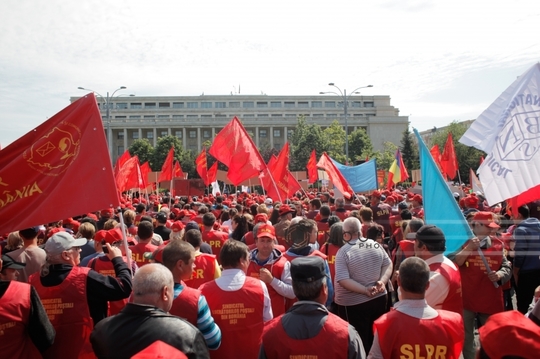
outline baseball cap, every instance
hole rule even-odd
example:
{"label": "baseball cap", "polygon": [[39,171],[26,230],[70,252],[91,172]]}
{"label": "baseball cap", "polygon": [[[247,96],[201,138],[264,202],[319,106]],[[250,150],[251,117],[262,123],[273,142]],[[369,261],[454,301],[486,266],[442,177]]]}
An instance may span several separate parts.
{"label": "baseball cap", "polygon": [[132,359],[156,359],[160,358],[177,359],[187,359],[186,355],[176,348],[160,340],[157,340],[139,352],[132,356]]}
{"label": "baseball cap", "polygon": [[57,255],[74,247],[78,247],[82,246],[87,243],[87,238],[80,238],[76,239],[70,234],[66,232],[59,232],[54,234],[51,238],[49,238],[45,244],[45,251],[49,254],[53,255]]}
{"label": "baseball cap", "polygon": [[192,229],[196,229],[200,231],[200,228],[198,224],[194,221],[189,221],[185,226],[185,232],[186,232]]}
{"label": "baseball cap", "polygon": [[160,223],[166,223],[167,219],[167,214],[163,212],[158,212],[156,216],[156,220]]}
{"label": "baseball cap", "polygon": [[491,212],[481,211],[480,212],[476,212],[473,217],[473,222],[478,222],[490,228],[500,228],[500,226],[495,223],[493,219],[493,215]]}
{"label": "baseball cap", "polygon": [[273,204],[273,200],[270,198],[265,198],[267,199],[263,202],[268,205],[272,205]]}
{"label": "baseball cap", "polygon": [[441,229],[436,226],[432,225],[423,225],[416,233],[416,239],[423,243],[434,244],[445,244],[445,236]]}
{"label": "baseball cap", "polygon": [[293,213],[296,211],[289,206],[290,205],[284,204],[279,207],[279,215],[281,216],[289,213]]}
{"label": "baseball cap", "polygon": [[257,231],[257,238],[265,237],[269,237],[273,239],[275,239],[276,238],[275,233],[275,228],[271,225],[265,223],[265,224],[260,225],[260,226]]}
{"label": "baseball cap", "polygon": [[326,276],[324,261],[323,259],[317,256],[302,256],[292,260],[290,269],[291,273],[292,280],[296,281],[309,283],[322,278]]}
{"label": "baseball cap", "polygon": [[185,227],[183,222],[177,220],[176,222],[175,220],[171,226],[171,230],[174,232],[180,232]]}
{"label": "baseball cap", "polygon": [[123,236],[122,232],[120,228],[115,228],[113,229],[107,230],[103,239],[108,243],[112,245],[113,243],[118,242],[123,240]]}
{"label": "baseball cap", "polygon": [[14,270],[22,269],[26,267],[26,263],[17,262],[7,255],[2,255],[2,269],[8,269],[6,268],[16,269]]}

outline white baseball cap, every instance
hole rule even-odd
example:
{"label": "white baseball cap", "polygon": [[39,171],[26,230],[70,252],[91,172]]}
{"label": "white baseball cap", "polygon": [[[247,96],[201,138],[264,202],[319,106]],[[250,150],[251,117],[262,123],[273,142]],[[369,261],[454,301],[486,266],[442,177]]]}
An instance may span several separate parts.
{"label": "white baseball cap", "polygon": [[54,234],[51,238],[49,238],[45,244],[45,251],[49,254],[53,255],[57,255],[74,247],[78,247],[82,246],[87,243],[87,238],[81,238],[75,239],[73,236],[66,232],[59,232]]}

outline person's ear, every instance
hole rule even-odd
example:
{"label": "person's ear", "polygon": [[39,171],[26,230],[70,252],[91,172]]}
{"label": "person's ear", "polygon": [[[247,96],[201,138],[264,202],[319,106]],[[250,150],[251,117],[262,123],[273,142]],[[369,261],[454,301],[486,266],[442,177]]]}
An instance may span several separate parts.
{"label": "person's ear", "polygon": [[169,298],[169,288],[168,286],[164,286],[162,289],[161,293],[161,297],[162,301],[167,302],[172,302],[172,299],[174,298]]}

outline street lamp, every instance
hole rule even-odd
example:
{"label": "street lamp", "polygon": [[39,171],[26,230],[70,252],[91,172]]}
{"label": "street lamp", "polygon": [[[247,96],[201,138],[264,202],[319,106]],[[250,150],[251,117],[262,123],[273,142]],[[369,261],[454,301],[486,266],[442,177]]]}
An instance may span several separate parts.
{"label": "street lamp", "polygon": [[[109,148],[109,154],[112,162],[113,155],[112,150],[112,134],[110,124],[111,123],[110,116],[111,100],[113,99],[114,95],[117,91],[126,89],[126,86],[121,86],[113,92],[110,96],[108,91],[106,97],[102,96],[101,94],[96,91],[82,87],[78,87],[79,90],[83,90],[92,92],[99,96],[104,103],[106,107],[107,129],[107,140]],[[118,97],[122,95],[118,95]]]}
{"label": "street lamp", "polygon": [[373,87],[373,85],[370,85],[359,87],[354,90],[348,95],[346,89],[342,90],[337,86],[333,83],[329,83],[328,85],[336,88],[340,92],[338,93],[333,91],[325,92],[320,92],[320,94],[334,94],[342,97],[343,101],[344,112],[345,122],[345,133],[346,131],[345,141],[346,163],[347,165],[349,160],[348,141],[348,115],[347,113],[348,101],[353,94],[359,94],[358,90],[365,88]]}

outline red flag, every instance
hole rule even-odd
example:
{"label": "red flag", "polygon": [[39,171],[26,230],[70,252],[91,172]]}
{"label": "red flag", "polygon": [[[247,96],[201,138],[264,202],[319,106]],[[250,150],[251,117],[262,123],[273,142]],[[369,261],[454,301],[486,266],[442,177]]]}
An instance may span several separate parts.
{"label": "red flag", "polygon": [[207,172],[207,176],[208,184],[215,182],[217,178],[218,162],[216,161]]}
{"label": "red flag", "polygon": [[145,182],[143,179],[142,172],[139,163],[138,156],[134,156],[124,163],[124,165],[120,168],[116,178],[116,185],[119,192],[123,192],[135,188],[145,188]]}
{"label": "red flag", "polygon": [[171,147],[171,148],[162,166],[161,172],[160,174],[157,182],[161,182],[170,181],[173,179],[174,169],[173,161],[174,159],[174,147]]}
{"label": "red flag", "polygon": [[389,170],[388,182],[387,183],[387,188],[390,189],[394,183],[395,184],[405,181],[409,176],[404,164],[399,148],[395,153],[395,158]]}
{"label": "red flag", "polygon": [[286,171],[288,172],[288,198],[289,198],[293,197],[296,193],[296,192],[301,190],[302,188],[300,184],[292,174],[290,171]]}
{"label": "red flag", "polygon": [[114,177],[100,112],[93,94],[88,94],[70,105],[2,150],[0,160],[0,233],[10,232],[106,208],[115,207],[120,204],[115,184]]}
{"label": "red flag", "polygon": [[317,167],[316,152],[314,148],[311,153],[310,158],[308,162],[306,167],[308,171],[308,179],[309,183],[315,183],[318,179],[318,171]]}
{"label": "red flag", "polygon": [[441,160],[441,156],[439,146],[436,144],[431,148],[430,152],[437,166],[445,178],[446,178],[446,176],[442,171]]}
{"label": "red flag", "polygon": [[148,184],[148,174],[152,172],[150,167],[148,161],[141,165],[140,168],[142,177],[145,185],[144,188],[146,188]]}
{"label": "red flag", "polygon": [[219,161],[225,164],[229,168],[227,176],[234,185],[238,185],[245,180],[258,176],[262,170],[266,167],[264,161],[254,143],[236,116],[217,135],[209,151],[210,154]]}
{"label": "red flag", "polygon": [[122,166],[126,163],[126,161],[130,159],[131,157],[129,150],[126,150],[117,160],[116,164],[114,168],[114,173],[115,177],[117,176],[118,172]]}
{"label": "red flag", "polygon": [[444,151],[441,157],[441,165],[443,172],[447,175],[449,179],[454,179],[458,170],[459,170],[453,142],[452,135],[449,131],[445,146]]}
{"label": "red flag", "polygon": [[289,172],[288,168],[289,162],[289,145],[287,141],[276,159],[273,156],[268,165],[261,175],[263,183],[269,197],[274,198],[279,198],[281,201],[288,198],[289,188]]}
{"label": "red flag", "polygon": [[185,175],[183,172],[179,162],[175,160],[173,174],[173,178],[180,178],[184,179]]}
{"label": "red flag", "polygon": [[207,160],[206,151],[203,147],[203,149],[201,152],[197,157],[195,161],[197,173],[198,173],[205,184],[205,186],[208,186],[210,182],[209,183],[208,179]]}
{"label": "red flag", "polygon": [[354,193],[354,192],[346,180],[341,173],[336,167],[329,156],[328,156],[325,151],[317,163],[317,167],[323,168],[327,173],[330,179],[336,188],[342,193],[348,192],[349,193]]}

